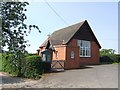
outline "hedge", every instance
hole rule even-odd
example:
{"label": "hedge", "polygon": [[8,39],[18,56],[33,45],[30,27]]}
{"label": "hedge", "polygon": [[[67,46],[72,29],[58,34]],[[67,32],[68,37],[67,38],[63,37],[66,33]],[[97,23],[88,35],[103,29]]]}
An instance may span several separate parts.
{"label": "hedge", "polygon": [[119,63],[120,61],[120,54],[110,54],[106,55],[102,55],[100,58],[100,62],[103,63]]}
{"label": "hedge", "polygon": [[[42,61],[40,56],[36,55],[26,55],[25,59],[24,57],[21,63],[21,69],[22,77],[28,78],[32,78],[35,79],[40,78],[41,74],[42,76],[43,70]],[[18,60],[13,60],[14,55],[12,54],[3,54],[2,57],[2,62],[3,60],[2,64],[3,68],[2,66],[2,71],[7,72],[13,75],[17,76],[19,73],[18,67],[16,66],[18,62]]]}
{"label": "hedge", "polygon": [[43,68],[42,63],[43,63],[40,56],[36,55],[31,55],[33,56],[29,56],[25,57],[25,64],[23,68],[24,72],[23,70],[24,74],[24,77],[27,78],[34,78],[35,79],[40,77],[40,74],[41,76],[43,72]]}
{"label": "hedge", "polygon": [[16,64],[15,60],[13,63],[13,57],[15,57],[11,54],[7,55],[9,54],[2,54],[2,71],[7,72],[10,74],[17,76],[19,72],[18,71],[17,65],[16,67],[15,62]]}

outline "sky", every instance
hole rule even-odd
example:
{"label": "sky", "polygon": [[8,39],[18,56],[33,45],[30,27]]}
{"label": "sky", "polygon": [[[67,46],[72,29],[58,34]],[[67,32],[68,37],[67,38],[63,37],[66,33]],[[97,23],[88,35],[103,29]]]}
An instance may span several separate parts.
{"label": "sky", "polygon": [[[38,52],[35,50],[39,49],[39,47],[44,41],[47,37],[48,34],[52,34],[55,31],[60,29],[71,25],[82,21],[87,20],[91,28],[99,42],[102,47],[101,49],[112,49],[116,50],[116,54],[118,51],[118,3],[116,2],[48,2],[51,7],[56,11],[58,15],[50,8],[46,2],[29,2],[30,5],[27,6],[27,13],[26,11],[27,18],[26,23],[29,24],[34,24],[38,26],[40,28],[41,32],[40,34],[36,29],[33,29],[31,33],[26,39],[30,41],[27,43],[31,45],[25,49],[30,53],[34,53]],[[66,21],[67,23],[67,24],[65,23]]]}

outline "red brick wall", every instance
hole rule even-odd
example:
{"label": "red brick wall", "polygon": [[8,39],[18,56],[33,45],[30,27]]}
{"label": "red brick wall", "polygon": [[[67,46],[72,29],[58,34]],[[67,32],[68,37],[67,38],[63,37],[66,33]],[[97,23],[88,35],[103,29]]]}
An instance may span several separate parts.
{"label": "red brick wall", "polygon": [[[66,45],[56,45],[55,47],[55,51],[59,52],[58,53],[58,59],[56,57],[56,52],[53,52],[53,56],[52,59],[53,61],[56,60],[61,60],[66,61]],[[53,65],[55,64],[56,65],[52,68],[62,68],[61,65],[60,66],[61,63],[64,68],[64,62],[60,62],[60,64],[59,63],[58,61],[56,64],[54,63],[56,62],[52,62],[52,66]]]}
{"label": "red brick wall", "polygon": [[[53,51],[53,54],[52,54],[52,61],[54,61],[54,60],[63,60],[64,61],[66,60],[66,45],[57,45],[53,47],[55,48],[55,51],[57,51],[58,52],[58,59],[56,58],[56,52]],[[52,62],[52,65],[54,65],[55,64],[55,66],[53,68],[61,68],[60,64],[58,62],[57,63],[56,62]],[[41,51],[44,51],[45,50],[45,47],[44,47],[40,49],[39,55],[41,55]],[[62,64],[62,66],[64,66],[64,62],[60,62]],[[56,63],[56,64],[55,63]]]}
{"label": "red brick wall", "polygon": [[55,49],[58,53],[58,59],[56,58],[56,54],[57,53],[53,52],[53,56],[52,60],[66,60],[66,45],[59,45],[57,46],[56,44]]}
{"label": "red brick wall", "polygon": [[[69,69],[78,68],[79,66],[79,56],[78,58],[79,54],[79,50],[78,52],[79,48],[78,46],[67,46],[66,52],[66,56],[65,69]],[[71,51],[74,51],[74,58],[71,58]]]}
{"label": "red brick wall", "polygon": [[99,64],[99,48],[97,44],[95,43],[97,42],[92,41],[91,44],[91,57],[85,57],[87,58],[83,57],[80,57],[80,65],[84,65],[93,64]]}
{"label": "red brick wall", "polygon": [[[97,44],[95,43],[97,42],[91,41],[91,57],[79,57],[79,47],[77,45],[77,39],[72,39],[68,46],[67,46],[66,50],[66,54],[67,58],[66,56],[65,69],[67,69],[78,68],[83,65],[94,64],[99,64],[99,48]],[[75,51],[75,56],[74,60],[72,59],[71,58],[71,51]]]}
{"label": "red brick wall", "polygon": [[[59,52],[58,53],[58,59],[56,57],[56,52],[53,52],[52,60],[62,60],[66,60],[66,45],[56,45],[55,47],[55,51]],[[43,47],[42,49],[41,47],[39,54],[37,55],[41,55],[41,52],[45,50],[45,47]]]}
{"label": "red brick wall", "polygon": [[[56,59],[56,54],[54,51],[53,54],[52,60],[64,60],[65,62],[64,67],[65,65],[65,69],[69,69],[78,68],[83,65],[92,64],[99,64],[99,48],[96,42],[94,41],[91,42],[91,57],[79,57],[79,46],[77,46],[77,39],[72,39],[70,43],[67,45],[57,45],[55,46],[55,50],[58,51],[58,59]],[[75,52],[75,56],[73,60],[71,57],[71,51],[74,51]],[[59,67],[57,63],[56,66],[57,67]],[[46,49],[44,48],[42,49],[40,50],[42,50]]]}

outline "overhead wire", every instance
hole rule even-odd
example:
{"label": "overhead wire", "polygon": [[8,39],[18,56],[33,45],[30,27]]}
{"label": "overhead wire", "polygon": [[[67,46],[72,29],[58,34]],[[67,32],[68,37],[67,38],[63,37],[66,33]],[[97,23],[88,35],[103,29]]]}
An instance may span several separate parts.
{"label": "overhead wire", "polygon": [[[62,20],[65,24],[69,26],[69,24],[64,20],[65,19],[60,16],[62,15],[59,15],[55,9],[49,4],[50,3],[46,1],[48,0],[44,0],[45,2],[54,13]],[[69,28],[74,29],[72,27]],[[76,27],[77,28],[80,26]]]}
{"label": "overhead wire", "polygon": [[[61,17],[62,16],[58,14],[56,10],[55,12],[55,9],[46,1],[48,0],[44,0],[45,2],[54,13],[67,25],[70,26],[71,31],[72,30],[75,30],[75,28],[72,27]],[[79,26],[80,28],[79,24],[77,28],[76,26],[76,30]],[[64,37],[66,37],[65,35]]]}
{"label": "overhead wire", "polygon": [[68,25],[68,23],[60,16],[50,4],[45,0],[44,0],[45,2],[51,9],[63,22]]}

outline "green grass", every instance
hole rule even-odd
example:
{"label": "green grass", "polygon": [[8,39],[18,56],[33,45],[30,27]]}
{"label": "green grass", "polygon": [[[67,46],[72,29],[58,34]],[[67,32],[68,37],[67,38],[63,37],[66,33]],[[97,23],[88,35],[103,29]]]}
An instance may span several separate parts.
{"label": "green grass", "polygon": [[115,63],[111,63],[114,64],[120,64],[120,62],[113,62]]}
{"label": "green grass", "polygon": [[0,71],[2,71],[2,54],[0,54]]}

